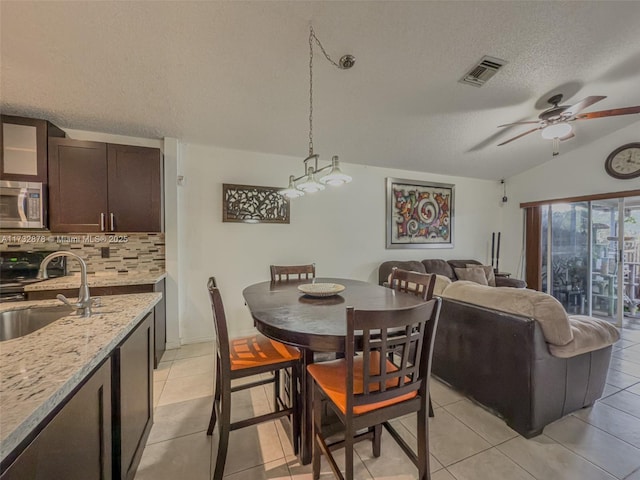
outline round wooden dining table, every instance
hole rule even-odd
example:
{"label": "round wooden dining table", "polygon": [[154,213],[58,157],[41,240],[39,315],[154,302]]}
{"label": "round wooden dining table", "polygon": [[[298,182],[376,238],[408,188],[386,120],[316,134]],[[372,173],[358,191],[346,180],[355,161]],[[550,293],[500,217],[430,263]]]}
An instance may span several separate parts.
{"label": "round wooden dining table", "polygon": [[[303,354],[303,362],[301,387],[302,403],[302,429],[300,443],[300,459],[302,464],[310,464],[313,444],[312,430],[312,387],[311,380],[307,375],[306,367],[314,361],[314,352],[344,352],[346,332],[346,308],[350,306],[356,309],[377,310],[388,310],[413,306],[423,302],[418,296],[397,292],[391,289],[362,281],[339,278],[317,278],[313,280],[303,280],[257,283],[244,289],[243,296],[259,331],[267,337],[300,348]],[[344,286],[345,290],[337,295],[319,298],[307,296],[298,290],[298,286],[310,283],[336,283]]]}

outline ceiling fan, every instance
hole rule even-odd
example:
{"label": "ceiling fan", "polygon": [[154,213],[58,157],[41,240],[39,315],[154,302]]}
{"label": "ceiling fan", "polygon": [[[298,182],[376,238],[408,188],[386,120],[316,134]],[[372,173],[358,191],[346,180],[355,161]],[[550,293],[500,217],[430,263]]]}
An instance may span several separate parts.
{"label": "ceiling fan", "polygon": [[640,106],[627,107],[586,113],[579,113],[584,109],[608,97],[605,96],[589,96],[573,105],[561,105],[563,94],[557,94],[548,99],[548,102],[552,106],[538,116],[539,120],[516,122],[498,126],[498,128],[516,125],[536,124],[536,127],[501,143],[497,146],[502,146],[536,131],[541,130],[542,137],[553,141],[553,156],[559,155],[559,142],[570,139],[575,136],[571,122],[581,120],[640,113]]}

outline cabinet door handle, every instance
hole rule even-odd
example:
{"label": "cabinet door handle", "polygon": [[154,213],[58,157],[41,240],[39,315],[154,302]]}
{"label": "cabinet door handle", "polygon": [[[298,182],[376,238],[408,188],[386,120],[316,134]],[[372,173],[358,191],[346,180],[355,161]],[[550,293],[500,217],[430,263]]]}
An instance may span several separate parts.
{"label": "cabinet door handle", "polygon": [[115,230],[115,220],[114,213],[111,212],[110,215],[110,230],[113,231]]}
{"label": "cabinet door handle", "polygon": [[105,232],[105,215],[104,213],[100,213],[100,225],[101,231]]}

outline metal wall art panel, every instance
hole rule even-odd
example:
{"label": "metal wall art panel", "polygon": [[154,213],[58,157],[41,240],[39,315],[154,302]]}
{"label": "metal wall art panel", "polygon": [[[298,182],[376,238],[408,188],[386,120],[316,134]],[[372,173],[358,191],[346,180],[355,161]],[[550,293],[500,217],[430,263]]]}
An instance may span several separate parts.
{"label": "metal wall art panel", "polygon": [[386,178],[386,248],[454,248],[454,195],[455,185],[390,178]]}
{"label": "metal wall art panel", "polygon": [[290,224],[290,200],[279,194],[280,188],[271,187],[227,184],[223,184],[223,222],[260,223],[275,223]]}

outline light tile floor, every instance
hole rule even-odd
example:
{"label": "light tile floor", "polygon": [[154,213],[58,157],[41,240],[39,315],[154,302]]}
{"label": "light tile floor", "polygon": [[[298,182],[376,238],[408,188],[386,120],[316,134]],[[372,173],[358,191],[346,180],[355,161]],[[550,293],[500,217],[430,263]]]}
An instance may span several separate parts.
{"label": "light tile floor", "polygon": [[[432,395],[436,417],[430,420],[431,464],[432,480],[600,480],[609,479],[640,480],[640,330],[625,330],[614,350],[604,398],[591,407],[571,414],[546,427],[543,434],[528,441],[512,430],[501,420],[437,380],[432,381]],[[212,400],[214,356],[212,343],[201,343],[166,352],[154,376],[155,420],[135,480],[210,480],[212,472],[212,448],[216,440],[206,435]],[[232,432],[225,474],[229,480],[311,480],[310,466],[301,466],[294,455],[288,438],[288,423],[280,420]],[[373,458],[369,442],[361,442],[356,447],[356,479],[405,480],[417,478],[417,471],[392,439],[384,431],[381,458]],[[234,394],[232,408],[234,420],[248,413],[264,413],[271,409],[271,386],[261,386]],[[395,421],[395,426],[415,449],[415,420],[409,416]],[[324,459],[321,479],[333,478]],[[344,453],[337,453],[338,459],[344,458]]]}

